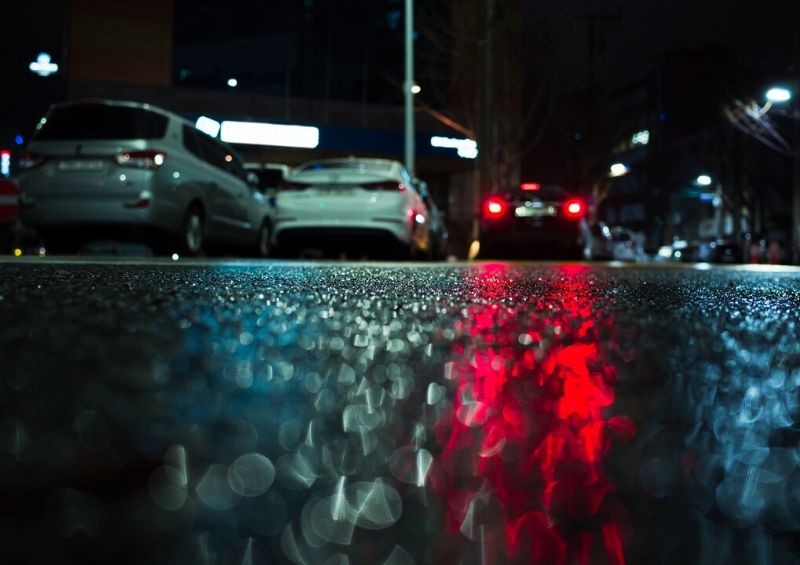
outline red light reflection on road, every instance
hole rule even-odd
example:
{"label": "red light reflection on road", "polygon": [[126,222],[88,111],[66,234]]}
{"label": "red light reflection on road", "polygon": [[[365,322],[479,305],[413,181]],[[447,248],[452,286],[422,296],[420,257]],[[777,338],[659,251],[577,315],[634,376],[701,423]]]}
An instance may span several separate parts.
{"label": "red light reflection on road", "polygon": [[[451,376],[457,381],[453,417],[439,425],[444,470],[433,483],[437,492],[451,502],[447,529],[467,535],[481,522],[481,543],[492,546],[492,553],[483,548],[483,561],[625,564],[623,541],[631,532],[624,508],[614,497],[615,486],[604,471],[604,460],[614,440],[629,441],[636,432],[633,422],[622,416],[606,417],[615,400],[615,371],[612,365],[603,362],[603,352],[613,334],[612,321],[597,310],[581,267],[565,268],[559,281],[541,297],[533,297],[522,305],[504,306],[502,299],[507,291],[500,281],[509,281],[508,275],[495,276],[509,267],[499,264],[485,266],[477,282],[479,299],[470,310],[466,344],[458,354]],[[476,500],[485,500],[489,494],[499,503],[500,523],[492,511],[476,517]],[[472,464],[473,480],[465,479],[456,468]]]}

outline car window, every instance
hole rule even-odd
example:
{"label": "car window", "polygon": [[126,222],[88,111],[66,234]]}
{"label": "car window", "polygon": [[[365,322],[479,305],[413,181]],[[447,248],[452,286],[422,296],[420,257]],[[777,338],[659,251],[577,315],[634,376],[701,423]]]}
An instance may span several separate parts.
{"label": "car window", "polygon": [[392,166],[390,162],[370,161],[340,161],[332,162],[321,161],[317,162],[311,162],[300,166],[295,172],[325,171],[334,170],[351,170],[357,172],[389,172]]}
{"label": "car window", "polygon": [[567,194],[562,188],[552,185],[543,185],[538,190],[532,191],[524,191],[520,189],[519,193],[524,197],[547,199],[551,199],[556,200],[566,198]]}
{"label": "car window", "polygon": [[238,155],[229,148],[223,146],[223,150],[226,152],[224,158],[226,167],[225,170],[231,174],[244,181],[247,179],[247,172]]}
{"label": "car window", "polygon": [[199,140],[200,134],[196,129],[185,124],[182,129],[183,135],[183,144],[186,149],[195,156],[203,160],[206,160],[201,141]]}
{"label": "car window", "polygon": [[224,147],[205,134],[198,134],[198,139],[201,145],[203,154],[206,161],[213,166],[222,170],[230,170],[225,159],[228,154]]}
{"label": "car window", "polygon": [[41,141],[87,139],[101,140],[110,139],[118,140],[127,139],[162,139],[166,133],[168,117],[144,109],[102,104],[78,104],[53,109],[37,128],[36,139]]}

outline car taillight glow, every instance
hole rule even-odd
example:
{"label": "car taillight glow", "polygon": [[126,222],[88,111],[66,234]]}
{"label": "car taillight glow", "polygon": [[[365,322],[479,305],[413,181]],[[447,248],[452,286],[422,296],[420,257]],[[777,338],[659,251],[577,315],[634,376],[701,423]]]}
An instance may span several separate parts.
{"label": "car taillight glow", "polygon": [[486,218],[491,219],[498,219],[505,215],[508,205],[506,201],[499,197],[490,197],[485,201],[483,210]]}
{"label": "car taillight glow", "polygon": [[522,191],[539,191],[541,188],[541,183],[528,182],[526,183],[521,183],[520,187]]}
{"label": "car taillight glow", "polygon": [[583,202],[578,199],[572,199],[565,202],[564,207],[564,212],[567,217],[575,219],[579,218],[583,216],[585,212],[585,208]]}
{"label": "car taillight glow", "polygon": [[127,152],[116,155],[116,163],[121,166],[135,168],[154,170],[159,168],[165,162],[167,155],[165,152],[156,150],[146,150],[142,151]]}
{"label": "car taillight glow", "polygon": [[27,151],[22,153],[18,161],[18,166],[20,170],[29,170],[34,169],[42,165],[47,161],[47,157],[30,151]]}

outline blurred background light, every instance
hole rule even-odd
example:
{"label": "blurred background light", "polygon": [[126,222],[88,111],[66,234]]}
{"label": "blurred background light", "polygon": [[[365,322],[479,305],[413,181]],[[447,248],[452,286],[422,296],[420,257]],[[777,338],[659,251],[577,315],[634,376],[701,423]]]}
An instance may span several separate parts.
{"label": "blurred background light", "polygon": [[197,120],[195,125],[197,129],[215,138],[217,137],[220,131],[221,126],[220,122],[212,119],[205,116],[200,116]]}
{"label": "blurred background light", "polygon": [[235,78],[229,78],[227,81],[227,85],[232,88],[234,88],[238,86],[238,80]]}
{"label": "blurred background light", "polygon": [[440,136],[433,136],[430,141],[431,147],[456,149],[459,157],[467,159],[475,159],[479,153],[476,140],[444,137]]}
{"label": "blurred background light", "polygon": [[709,186],[712,184],[712,180],[710,176],[705,174],[704,174],[697,176],[696,183],[700,186]]}
{"label": "blurred background light", "polygon": [[629,172],[629,167],[622,163],[616,163],[611,165],[610,170],[610,177],[619,177],[624,175]]}
{"label": "blurred background light", "polygon": [[221,125],[221,138],[224,142],[252,145],[276,146],[313,149],[319,145],[319,128],[306,126],[251,122],[224,121]]}
{"label": "blurred background light", "polygon": [[48,53],[40,52],[35,62],[30,63],[29,68],[33,73],[43,77],[48,77],[58,72],[59,66],[51,61],[51,57]]}
{"label": "blurred background light", "polygon": [[10,177],[11,152],[7,150],[2,150],[0,153],[0,176],[6,177]]}
{"label": "blurred background light", "polygon": [[644,130],[634,133],[631,140],[633,145],[648,145],[650,138],[650,134],[649,130]]}

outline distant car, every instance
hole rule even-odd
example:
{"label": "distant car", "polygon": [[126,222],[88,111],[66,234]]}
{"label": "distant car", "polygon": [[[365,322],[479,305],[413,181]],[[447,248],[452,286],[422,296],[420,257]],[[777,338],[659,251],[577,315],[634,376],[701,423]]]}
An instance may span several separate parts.
{"label": "distant car", "polygon": [[628,229],[621,227],[610,228],[612,244],[612,255],[615,261],[640,261],[644,260],[644,237],[640,234]]}
{"label": "distant car", "polygon": [[433,199],[428,190],[427,183],[417,179],[416,186],[419,193],[428,210],[429,215],[430,249],[429,255],[432,260],[443,260],[447,258],[449,237],[444,213],[438,206]]}
{"label": "distant car", "polygon": [[254,184],[255,177],[249,177],[236,153],[228,146],[196,129],[192,123],[174,114],[147,104],[107,100],[90,100],[54,105],[40,122],[26,153],[20,161],[21,220],[39,232],[50,251],[77,251],[84,242],[102,238],[145,239],[159,252],[177,251],[194,256],[203,254],[208,242],[244,247],[260,256],[270,255],[271,217],[267,200]]}
{"label": "distant car", "polygon": [[731,264],[742,263],[744,259],[743,249],[738,243],[723,239],[718,239],[714,240],[701,242],[697,245],[695,257],[690,258],[696,261],[714,263],[724,263]]}
{"label": "distant car", "polygon": [[306,246],[336,250],[345,247],[403,258],[424,258],[431,252],[430,214],[405,167],[397,161],[382,159],[347,158],[314,161],[306,163],[291,171],[276,195],[274,233],[276,246],[284,253],[292,254]]}
{"label": "distant car", "polygon": [[596,260],[614,260],[614,243],[610,228],[603,222],[599,222],[591,225],[590,230],[592,238],[591,244],[592,254],[592,258]]}
{"label": "distant car", "polygon": [[559,186],[534,183],[523,183],[519,188],[491,195],[482,202],[479,239],[480,245],[479,258],[529,258],[590,259],[592,255],[591,243],[592,238],[586,219],[586,204],[584,199],[569,194]]}
{"label": "distant car", "polygon": [[676,239],[670,244],[664,245],[659,248],[654,258],[656,262],[668,262],[687,261],[691,251],[691,246],[687,240]]}

